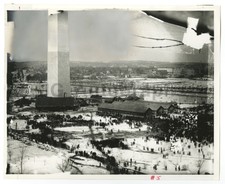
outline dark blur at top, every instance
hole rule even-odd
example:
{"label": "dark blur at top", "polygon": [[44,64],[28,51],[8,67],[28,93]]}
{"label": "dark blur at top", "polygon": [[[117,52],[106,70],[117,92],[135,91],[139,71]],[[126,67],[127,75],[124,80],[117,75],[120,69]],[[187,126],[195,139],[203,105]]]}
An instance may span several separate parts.
{"label": "dark blur at top", "polygon": [[157,18],[169,23],[181,26],[187,28],[187,18],[189,17],[198,18],[199,20],[197,30],[197,34],[208,33],[212,36],[214,36],[214,12],[212,11],[147,11],[143,10],[146,14]]}

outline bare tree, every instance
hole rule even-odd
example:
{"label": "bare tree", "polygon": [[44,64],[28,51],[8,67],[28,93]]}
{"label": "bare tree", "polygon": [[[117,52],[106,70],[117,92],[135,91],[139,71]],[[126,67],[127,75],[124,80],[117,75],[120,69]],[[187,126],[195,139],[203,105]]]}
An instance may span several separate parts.
{"label": "bare tree", "polygon": [[10,163],[12,160],[13,151],[12,146],[12,142],[11,144],[9,137],[7,140],[7,155],[8,153],[7,162],[6,173],[9,174],[10,174]]}
{"label": "bare tree", "polygon": [[23,174],[24,170],[24,161],[27,154],[27,146],[25,145],[23,145],[19,147],[19,154],[20,152],[19,156],[20,170],[20,174]]}
{"label": "bare tree", "polygon": [[64,172],[70,168],[70,160],[68,158],[64,157],[63,159],[62,157],[61,163],[58,164],[57,167],[60,171]]}
{"label": "bare tree", "polygon": [[198,169],[197,174],[200,174],[202,166],[205,160],[206,159],[200,159],[202,160],[198,160],[196,165]]}
{"label": "bare tree", "polygon": [[12,151],[10,150],[8,150],[8,155],[9,163],[12,159]]}
{"label": "bare tree", "polygon": [[200,159],[196,162],[198,163],[196,164],[198,169],[197,174],[200,174],[202,166],[205,160],[205,154],[203,150],[203,144],[201,144],[201,149],[202,159]]}
{"label": "bare tree", "polygon": [[13,151],[12,153],[12,143],[10,143],[10,139],[7,139],[7,150],[8,156],[8,160],[11,161],[12,155]]}

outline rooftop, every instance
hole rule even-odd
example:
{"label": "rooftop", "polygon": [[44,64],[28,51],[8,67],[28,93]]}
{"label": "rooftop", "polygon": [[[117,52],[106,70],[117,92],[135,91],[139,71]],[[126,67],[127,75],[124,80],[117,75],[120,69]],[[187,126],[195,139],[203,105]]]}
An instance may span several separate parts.
{"label": "rooftop", "polygon": [[173,104],[171,103],[162,103],[156,102],[138,101],[126,101],[124,102],[103,103],[98,106],[101,108],[115,110],[127,111],[132,112],[136,112],[143,113],[150,109],[154,111],[156,111],[161,107],[165,109],[167,109]]}
{"label": "rooftop", "polygon": [[59,97],[55,98],[51,97],[38,97],[36,100],[36,107],[46,108],[53,107],[62,107],[60,108],[67,107],[73,107],[74,103],[74,98],[72,97]]}

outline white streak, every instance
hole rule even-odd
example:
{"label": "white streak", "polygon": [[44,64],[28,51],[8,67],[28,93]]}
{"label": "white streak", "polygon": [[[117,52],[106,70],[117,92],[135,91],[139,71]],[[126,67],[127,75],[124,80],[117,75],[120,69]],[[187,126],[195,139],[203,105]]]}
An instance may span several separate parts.
{"label": "white streak", "polygon": [[202,48],[204,44],[208,44],[211,43],[210,39],[210,35],[208,33],[200,34],[202,35],[197,35],[197,32],[195,31],[197,28],[198,23],[198,19],[193,18],[189,17],[188,16],[187,24],[188,22],[188,26],[186,32],[187,33],[184,33],[183,39],[183,43],[186,45],[196,49],[200,49]]}
{"label": "white streak", "polygon": [[162,20],[157,18],[150,15],[148,16],[162,23],[165,21]]}

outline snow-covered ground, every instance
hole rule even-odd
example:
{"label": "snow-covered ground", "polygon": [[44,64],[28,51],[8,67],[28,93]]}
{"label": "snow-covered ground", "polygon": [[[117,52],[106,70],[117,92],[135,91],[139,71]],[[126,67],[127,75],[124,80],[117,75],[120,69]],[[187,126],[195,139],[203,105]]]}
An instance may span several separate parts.
{"label": "snow-covered ground", "polygon": [[99,167],[84,166],[78,166],[79,170],[84,174],[101,174],[99,175],[104,174],[110,174],[110,172],[109,171],[105,169],[100,167],[98,168]]}
{"label": "snow-covered ground", "polygon": [[100,163],[100,162],[90,158],[80,157],[82,156],[76,156],[75,160],[74,158],[73,160],[77,163],[84,165],[93,166],[99,167]]}
{"label": "snow-covered ground", "polygon": [[141,131],[147,131],[147,125],[143,125],[143,126],[139,128],[135,128],[134,126],[130,127],[132,126],[128,126],[130,125],[126,123],[122,123],[117,125],[116,124],[107,126],[108,129],[113,131],[114,132],[124,131],[129,132],[135,132],[140,130]]}
{"label": "snow-covered ground", "polygon": [[85,132],[86,133],[90,131],[88,130],[90,130],[88,126],[74,126],[70,127],[58,127],[53,130],[68,132]]}
{"label": "snow-covered ground", "polygon": [[[174,140],[174,143],[163,141],[156,141],[155,139],[151,138],[150,137],[147,141],[145,137],[139,137],[141,138],[130,139],[126,139],[126,141],[125,141],[132,149],[137,150],[145,151],[153,149],[155,151],[153,152],[161,153],[161,151],[162,149],[164,154],[165,153],[169,151],[174,152],[176,153],[174,154],[180,154],[182,151],[182,155],[187,156],[199,158],[201,156],[202,158],[202,151],[204,154],[206,159],[213,159],[213,151],[214,149],[213,144],[203,145],[199,143],[196,143],[196,147],[194,143],[194,142],[184,138],[177,138],[175,142]],[[136,143],[134,144],[132,146],[132,143]],[[173,147],[171,150],[171,146]],[[189,153],[190,151],[190,155],[188,155]]]}
{"label": "snow-covered ground", "polygon": [[[82,117],[82,119],[87,120],[91,120],[91,118],[94,122],[95,123],[101,123],[110,124],[104,127],[107,129],[104,129],[100,126],[92,126],[92,129],[94,133],[106,133],[110,131],[115,132],[121,131],[132,132],[139,131],[139,129],[142,131],[147,131],[147,125],[143,125],[143,126],[139,128],[135,128],[134,125],[130,126],[124,121],[123,123],[117,124],[111,122],[114,120],[116,120],[116,118],[105,117],[99,116],[94,113],[79,113],[72,115],[71,113],[70,116],[72,117],[76,116],[77,118],[80,114]],[[81,126],[63,127],[56,127],[55,130],[60,131],[71,132],[75,132],[90,133],[90,129],[88,128],[88,124],[87,126]]]}
{"label": "snow-covered ground", "polygon": [[[202,164],[200,171],[202,174],[207,173],[213,174],[213,146],[212,144],[199,147],[197,146],[195,147],[193,142],[185,139],[181,143],[181,139],[177,139],[174,143],[174,148],[171,152],[171,143],[163,141],[157,141],[151,137],[147,142],[143,136],[142,138],[128,139],[125,140],[125,143],[128,144],[131,150],[125,150],[118,148],[105,148],[106,153],[109,149],[111,156],[114,156],[121,166],[124,166],[124,162],[129,162],[128,168],[134,170],[136,165],[139,169],[139,166],[141,171],[147,174],[152,173],[158,173],[177,174],[181,173],[192,174],[197,174],[199,166]],[[197,151],[202,148],[203,152],[205,155],[205,159],[203,159],[202,152]],[[157,165],[157,170],[153,169],[154,165]],[[163,154],[167,154],[169,155],[163,158]],[[181,150],[185,151],[181,153],[176,152]],[[132,158],[132,165],[129,163]],[[178,165],[181,168],[178,171]],[[187,155],[190,151],[191,155]],[[152,148],[155,153],[152,153]],[[166,165],[167,171],[165,168]]]}
{"label": "snow-covered ground", "polygon": [[[45,174],[58,173],[63,172],[58,169],[58,164],[60,164],[61,163],[63,158],[64,158],[63,154],[67,154],[67,152],[63,151],[56,152],[46,151],[42,149],[38,148],[36,144],[29,146],[28,146],[21,142],[16,140],[8,139],[8,149],[10,152],[10,157],[9,154],[7,158],[10,165],[10,172],[13,173],[21,173],[21,156],[23,155],[24,157],[22,164],[23,166],[22,173],[27,174]],[[24,150],[23,154],[22,151],[22,150]]]}
{"label": "snow-covered ground", "polygon": [[32,112],[28,111],[22,111],[24,112],[20,112],[17,114],[24,116],[32,116],[34,114]]}
{"label": "snow-covered ground", "polygon": [[[102,167],[95,166],[91,166],[92,164],[92,162],[88,161],[89,162],[87,163],[91,165],[80,165],[81,164],[76,165],[74,169],[72,169],[71,174],[101,174],[99,175],[106,174],[110,174],[110,172],[104,168]],[[85,160],[84,163],[85,164]]]}
{"label": "snow-covered ground", "polygon": [[[162,154],[156,154],[147,152],[143,152],[131,150],[124,150],[117,148],[113,148],[108,150],[112,151],[111,152],[110,155],[115,157],[117,161],[118,162],[119,162],[121,166],[124,166],[124,162],[128,162],[129,164],[127,168],[129,168],[134,170],[136,166],[141,168],[141,172],[148,174],[158,173],[163,174],[163,173],[172,174],[179,174],[183,173],[190,174],[197,174],[198,169],[197,165],[198,161],[202,161],[202,160],[198,158],[188,157],[182,157],[179,155],[172,155],[164,159]],[[201,173],[204,174],[205,172],[209,173],[213,173],[213,161],[211,160],[205,160],[201,168]],[[176,172],[175,168],[176,166],[180,166],[181,170]],[[157,165],[157,170],[153,169],[154,165]],[[132,164],[130,164],[130,159],[132,159]],[[165,166],[167,166],[167,170],[166,171]],[[183,169],[186,168],[188,169]]]}
{"label": "snow-covered ground", "polygon": [[[54,156],[40,156],[28,157],[30,156],[25,157],[23,165],[23,174],[47,174],[63,172],[58,169],[58,164],[62,163],[61,162],[61,160],[60,156],[52,155]],[[21,169],[20,168],[20,161],[17,162],[11,165],[11,172],[14,173],[20,173]]]}
{"label": "snow-covered ground", "polygon": [[[208,173],[213,174],[213,145],[198,145],[195,147],[194,143],[184,138],[182,143],[180,138],[174,142],[174,148],[171,152],[171,143],[164,141],[157,141],[150,137],[147,141],[145,137],[141,137],[139,138],[129,138],[124,141],[131,149],[112,148],[104,147],[104,151],[115,158],[122,168],[124,167],[124,163],[130,163],[125,167],[132,170],[139,169],[142,173],[151,174],[157,173],[160,174],[197,174],[200,164],[201,168],[200,170],[201,174]],[[69,153],[65,150],[56,148],[51,151],[47,151],[40,149],[40,145],[34,143],[30,146],[26,146],[24,155],[23,166],[23,173],[32,174],[49,174],[62,172],[58,167],[65,157],[65,156],[74,155],[74,153]],[[75,163],[75,167],[70,171],[75,174],[109,174],[104,165],[100,164],[100,162],[93,159],[79,156],[76,156]],[[20,173],[21,170],[20,165],[21,151],[25,144],[16,140],[8,139],[8,146],[11,156],[8,155],[8,161],[10,163],[10,169],[11,173]],[[66,142],[67,145],[71,147],[75,147],[75,151],[84,151],[87,153],[94,152],[99,156],[105,156],[90,143],[90,139],[86,138],[81,139],[71,139]],[[205,158],[204,160],[201,152],[197,151],[202,148]],[[176,152],[184,150],[184,155]],[[191,155],[185,154],[190,150]],[[168,154],[167,157],[163,157],[163,154]],[[153,148],[154,153],[151,152]],[[157,165],[156,169],[153,167]],[[173,151],[177,153],[174,154]]]}
{"label": "snow-covered ground", "polygon": [[[92,126],[92,129],[93,133],[101,133],[114,132],[119,132],[123,131],[128,132],[134,132],[139,131],[139,128],[132,128],[126,123],[122,123],[117,125],[116,124],[110,125],[109,126],[105,126],[105,129],[100,126]],[[57,127],[53,130],[68,132],[75,132],[86,133],[90,133],[90,130],[88,126],[72,126],[70,127]],[[140,127],[140,131],[147,131],[147,125],[142,125],[144,126]]]}
{"label": "snow-covered ground", "polygon": [[[214,148],[213,144],[203,145],[199,143],[195,143],[185,138],[178,138],[173,141],[157,141],[153,138],[146,138],[145,136],[135,137],[137,136],[135,132],[143,131],[147,131],[148,129],[147,125],[143,124],[140,128],[136,127],[132,124],[130,125],[125,121],[119,124],[113,123],[114,118],[97,116],[95,113],[75,113],[69,112],[70,117],[81,115],[84,120],[94,120],[94,126],[92,126],[92,131],[95,135],[101,133],[104,140],[104,134],[115,132],[130,132],[135,135],[134,138],[125,138],[124,143],[129,146],[129,150],[125,150],[118,148],[105,148],[105,154],[110,150],[110,155],[115,157],[120,166],[124,168],[124,162],[129,163],[126,167],[135,171],[135,165],[142,172],[148,174],[157,173],[176,174],[180,174],[184,173],[189,174],[197,174],[199,167],[198,165],[202,165],[200,171],[202,174],[207,173],[213,173],[213,162],[214,156],[213,154]],[[44,174],[59,173],[61,172],[58,167],[64,157],[62,152],[68,156],[68,151],[59,149],[51,149],[48,151],[42,150],[40,145],[33,142],[31,146],[26,147],[26,150],[23,165],[23,173],[31,173]],[[71,132],[75,137],[64,143],[70,148],[74,147],[76,151],[85,151],[86,153],[95,152],[99,157],[104,155],[92,145],[89,138],[85,138],[85,135],[90,134],[91,130],[88,126],[56,127],[55,130],[65,132]],[[72,172],[79,174],[109,174],[107,170],[98,161],[91,159],[83,158],[75,161],[79,163],[73,168]],[[22,142],[14,140],[8,140],[9,148],[12,154],[10,159],[11,173],[20,173],[20,164],[21,148],[24,144]],[[26,120],[13,120],[11,123],[11,128],[15,129],[17,123],[17,130],[26,129]],[[98,126],[98,123],[105,123],[105,127]],[[46,121],[46,118],[41,118],[37,121]],[[132,159],[132,164],[130,163],[130,159]],[[163,154],[167,154],[166,158]],[[158,168],[154,168],[155,164]]]}
{"label": "snow-covered ground", "polygon": [[[21,158],[22,154],[21,152],[24,147],[24,151],[25,150],[23,155],[24,157],[22,164],[23,167],[22,172],[24,174],[52,174],[57,173],[62,174],[62,171],[58,168],[62,163],[62,161],[69,157],[74,155],[74,153],[69,153],[65,150],[55,148],[55,152],[50,151],[46,151],[37,147],[39,146],[34,142],[31,146],[27,146],[21,142],[16,140],[8,139],[8,145],[11,155],[10,157],[8,154],[8,163],[10,163],[10,173],[17,173],[17,174],[21,173]],[[69,174],[69,173],[78,174],[110,174],[102,163],[91,158],[87,158],[79,156],[75,157],[79,159],[74,159],[75,163],[75,167],[69,168],[71,169],[63,174]],[[88,153],[92,152],[96,152],[96,155],[101,156],[103,154],[90,144],[89,139],[82,140],[70,140],[67,142],[75,146],[80,145],[76,150],[85,151]]]}

